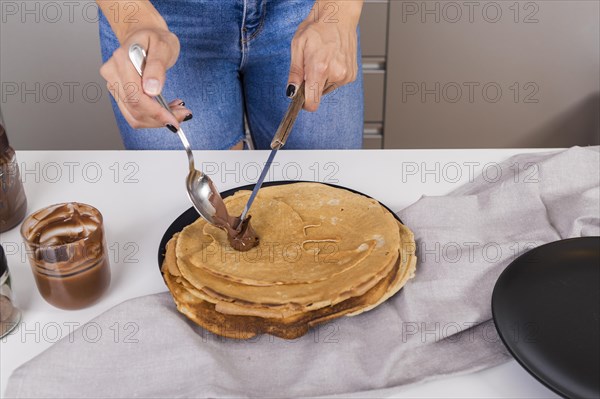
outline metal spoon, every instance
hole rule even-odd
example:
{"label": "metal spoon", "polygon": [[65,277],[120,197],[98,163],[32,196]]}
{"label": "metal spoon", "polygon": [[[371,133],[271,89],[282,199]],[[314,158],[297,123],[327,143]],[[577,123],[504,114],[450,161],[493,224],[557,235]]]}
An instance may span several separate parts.
{"label": "metal spoon", "polygon": [[[189,142],[180,126],[177,132],[187,154],[189,165],[189,172],[186,179],[186,185],[188,196],[199,215],[212,224],[220,224],[215,217],[218,213],[217,209],[226,209],[220,194],[209,177],[195,168],[194,157]],[[132,44],[129,49],[129,57],[138,73],[142,76],[145,64],[146,54],[145,50],[138,44]],[[163,96],[159,93],[155,98],[160,105],[172,114],[171,110]]]}

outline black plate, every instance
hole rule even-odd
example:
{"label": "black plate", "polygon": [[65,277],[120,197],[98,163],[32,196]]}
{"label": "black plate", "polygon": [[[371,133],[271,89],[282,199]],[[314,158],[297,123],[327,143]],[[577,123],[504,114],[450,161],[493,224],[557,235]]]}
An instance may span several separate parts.
{"label": "black plate", "polygon": [[[195,208],[191,207],[179,216],[168,228],[162,238],[159,246],[158,257],[158,265],[160,269],[164,259],[166,250],[166,245],[173,235],[183,230],[183,228],[191,224],[200,217]],[[224,191],[220,195],[224,198],[231,196],[241,190],[252,190],[255,184],[251,184]],[[303,182],[309,182],[307,181],[274,181],[263,183],[263,187]],[[356,194],[359,194],[369,198],[371,197],[358,191],[345,187],[327,183],[321,183],[335,188],[344,189]],[[385,208],[401,223],[402,222],[395,212],[380,202],[381,205]]]}
{"label": "black plate", "polygon": [[600,237],[586,237],[557,241],[536,248],[524,254],[511,263],[500,276],[495,286],[492,297],[492,307],[493,317],[501,339],[518,362],[539,381],[558,394],[567,397],[588,398],[600,396]]}

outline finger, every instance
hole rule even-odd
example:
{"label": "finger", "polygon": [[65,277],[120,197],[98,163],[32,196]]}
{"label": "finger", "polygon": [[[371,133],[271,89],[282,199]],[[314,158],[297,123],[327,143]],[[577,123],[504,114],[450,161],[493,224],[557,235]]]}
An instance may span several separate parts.
{"label": "finger", "polygon": [[185,122],[190,120],[194,117],[190,110],[184,107],[176,108],[171,107],[171,110],[173,113],[178,122]]}
{"label": "finger", "polygon": [[124,117],[131,126],[136,129],[143,128],[161,127],[167,124],[178,126],[178,120],[166,110],[161,107],[156,101],[141,91],[141,78],[133,68],[130,68],[129,59],[124,57],[124,53],[121,48],[115,52],[109,61],[102,66],[100,72],[107,82],[107,87]]}
{"label": "finger", "polygon": [[115,51],[108,61],[105,62],[100,68],[100,74],[106,81],[106,87],[117,105],[123,116],[129,125],[136,128],[139,124],[135,117],[129,111],[121,99],[125,94],[122,89],[122,85],[119,79],[117,56],[117,52]]}
{"label": "finger", "polygon": [[140,124],[137,120],[131,113],[122,99],[126,95],[119,78],[117,59],[117,52],[115,52],[111,58],[105,63],[104,63],[100,69],[100,75],[107,81],[106,85],[108,90],[118,107],[121,113],[128,123],[128,124],[134,128],[139,128]]}
{"label": "finger", "polygon": [[146,128],[161,127],[167,124],[178,126],[178,121],[171,113],[163,108],[151,97],[145,93],[142,87],[142,79],[132,65],[126,52],[120,52],[115,56],[118,60],[118,69],[117,76],[119,80],[117,85],[119,96],[116,100],[121,105],[127,109],[136,122],[136,126],[132,125],[135,128]]}
{"label": "finger", "polygon": [[183,122],[191,120],[193,117],[191,110],[185,107],[185,102],[180,99],[177,99],[170,102],[169,106],[171,110],[174,114],[176,118],[179,122]]}
{"label": "finger", "polygon": [[118,82],[112,85],[112,93],[119,108],[131,126],[136,129],[161,127],[170,124],[176,127],[178,126],[178,119],[168,111],[163,108],[153,99],[149,97],[140,90],[138,85],[128,82]]}
{"label": "finger", "polygon": [[172,112],[179,111],[183,110],[184,111],[188,113],[191,113],[191,110],[184,106],[179,105],[177,104],[181,104],[181,102],[169,106]]}
{"label": "finger", "polygon": [[171,107],[176,106],[185,106],[185,102],[183,100],[178,98],[168,103],[170,104],[167,104]]}
{"label": "finger", "polygon": [[139,97],[131,96],[125,101],[125,105],[134,118],[140,123],[140,127],[145,128],[163,127],[169,124],[177,128],[179,127],[179,119],[169,111],[165,109],[154,100],[142,93]]}
{"label": "finger", "polygon": [[107,86],[108,90],[114,99],[121,113],[126,120],[129,125],[135,129],[141,128],[141,124],[137,120],[130,112],[128,108],[126,107],[124,102],[119,100],[123,96],[122,92],[118,90],[119,85],[111,82],[107,82]]}
{"label": "finger", "polygon": [[295,96],[298,88],[304,80],[305,73],[304,68],[304,39],[295,37],[292,41],[291,48],[291,54],[290,69],[286,91],[287,97],[292,98]]}
{"label": "finger", "polygon": [[155,39],[154,42],[151,38],[147,51],[146,61],[143,73],[143,88],[145,93],[151,96],[156,96],[161,93],[163,88],[166,77],[166,71],[168,67],[170,51],[168,45],[159,39]]}
{"label": "finger", "polygon": [[307,63],[306,72],[305,98],[304,109],[310,112],[315,112],[319,107],[324,88],[326,81],[326,75],[328,67],[327,63],[320,61]]}
{"label": "finger", "polygon": [[323,90],[323,95],[325,95],[335,90],[339,87],[334,81],[333,83],[329,82],[328,81]]}
{"label": "finger", "polygon": [[353,73],[354,66],[350,63],[345,62],[341,62],[338,60],[333,60],[329,65],[327,73],[327,78],[325,86],[323,92],[324,95],[329,93],[333,91],[338,88],[347,84],[351,81],[351,76]]}

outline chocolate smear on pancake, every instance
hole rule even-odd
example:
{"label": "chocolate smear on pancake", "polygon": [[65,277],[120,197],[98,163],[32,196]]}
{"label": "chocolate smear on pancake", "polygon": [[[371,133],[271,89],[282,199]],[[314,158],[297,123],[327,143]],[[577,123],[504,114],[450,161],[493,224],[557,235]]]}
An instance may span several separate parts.
{"label": "chocolate smear on pancake", "polygon": [[[230,245],[235,249],[239,251],[247,251],[258,245],[259,245],[259,238],[256,232],[250,224],[251,216],[247,216],[240,224],[240,217],[230,217],[231,222],[227,225],[225,227]],[[234,229],[230,226],[238,226]]]}
{"label": "chocolate smear on pancake", "polygon": [[226,207],[222,201],[214,201],[213,204],[215,207],[216,213],[213,218],[216,226],[226,231],[229,243],[235,249],[239,251],[247,251],[259,245],[259,238],[256,232],[250,224],[251,215],[247,217],[242,221],[240,223],[240,217],[230,216]]}

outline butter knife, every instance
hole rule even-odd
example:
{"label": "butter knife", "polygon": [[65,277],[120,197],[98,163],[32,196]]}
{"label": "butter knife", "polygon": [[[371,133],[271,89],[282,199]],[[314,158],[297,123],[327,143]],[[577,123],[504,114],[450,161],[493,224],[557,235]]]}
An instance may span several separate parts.
{"label": "butter knife", "polygon": [[305,93],[304,82],[299,87],[296,94],[293,98],[278,128],[270,145],[271,151],[265,164],[265,165],[240,217],[240,223],[245,219],[255,198],[263,183],[278,150],[284,146],[294,125],[295,121],[303,106],[305,101]]}

